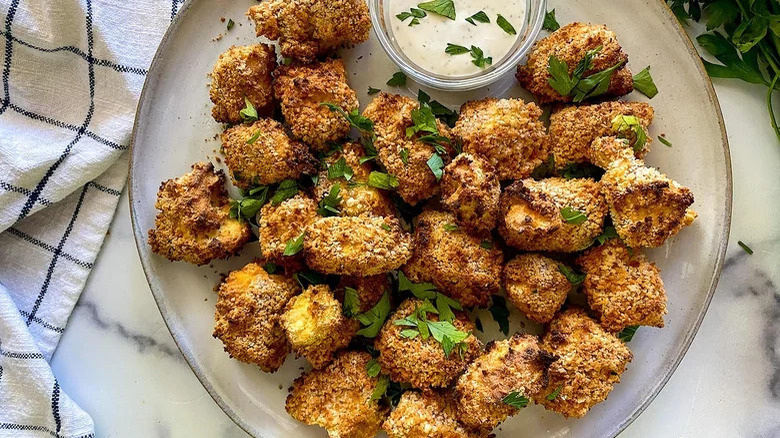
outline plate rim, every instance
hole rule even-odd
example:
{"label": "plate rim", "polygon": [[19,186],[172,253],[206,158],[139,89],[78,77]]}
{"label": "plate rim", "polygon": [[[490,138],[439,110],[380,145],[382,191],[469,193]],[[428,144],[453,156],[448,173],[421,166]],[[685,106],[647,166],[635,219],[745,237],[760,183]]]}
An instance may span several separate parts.
{"label": "plate rim", "polygon": [[[733,202],[733,185],[730,146],[721,107],[711,79],[706,72],[702,59],[689,36],[665,0],[651,0],[661,4],[666,19],[674,23],[673,27],[685,46],[705,84],[706,93],[716,112],[720,130],[721,142],[726,168],[726,196],[725,215],[722,227],[722,231],[725,238],[721,240],[716,256],[715,267],[703,305],[696,317],[695,323],[686,334],[679,353],[662,378],[651,387],[650,394],[628,417],[612,429],[613,433],[607,438],[615,438],[640,416],[655,399],[668,382],[687,353],[705,317],[720,279],[730,238]],[[217,392],[198,364],[193,354],[179,339],[180,334],[172,319],[162,292],[147,267],[149,263],[148,252],[142,249],[145,242],[146,230],[139,229],[139,223],[133,201],[133,167],[137,134],[140,118],[152,75],[160,61],[170,38],[176,31],[194,3],[199,0],[185,0],[163,36],[152,59],[138,100],[130,142],[128,166],[128,200],[135,244],[146,280],[163,320],[175,343],[193,373],[210,396],[232,421],[251,437],[258,438],[267,438],[260,434],[255,434],[248,425]]]}

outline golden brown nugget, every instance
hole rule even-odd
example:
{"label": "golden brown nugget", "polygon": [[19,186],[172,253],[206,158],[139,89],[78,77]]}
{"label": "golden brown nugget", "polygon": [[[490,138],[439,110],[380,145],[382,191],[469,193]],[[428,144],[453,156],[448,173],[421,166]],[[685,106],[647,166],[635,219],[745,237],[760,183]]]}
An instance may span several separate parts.
{"label": "golden brown nugget", "polygon": [[210,98],[214,105],[212,109],[212,117],[219,122],[233,124],[239,124],[243,121],[240,112],[245,106],[245,100],[249,101],[261,116],[271,115],[273,111],[273,105],[272,74],[277,65],[276,54],[273,46],[266,44],[258,44],[246,46],[231,46],[228,50],[221,54],[211,73]]}
{"label": "golden brown nugget", "polygon": [[[421,201],[435,196],[439,191],[438,181],[427,162],[437,152],[434,146],[417,140],[418,135],[407,137],[406,129],[414,124],[412,120],[412,111],[419,109],[419,102],[411,98],[393,94],[379,93],[366,108],[363,115],[373,121],[376,137],[375,144],[379,160],[389,173],[397,177],[399,183],[397,191],[404,201],[414,206]],[[437,127],[440,135],[446,138],[453,138],[448,127],[437,120]],[[449,162],[452,149],[446,142],[444,146],[448,153],[441,157],[445,167]]]}
{"label": "golden brown nugget", "polygon": [[410,235],[401,229],[399,222],[394,218],[362,215],[358,217],[334,217],[320,218],[308,226],[304,242],[304,254],[307,265],[318,272],[329,274],[357,276],[370,276],[389,272],[398,268],[412,256],[412,240]]}
{"label": "golden brown nugget", "polygon": [[502,401],[507,396],[516,393],[529,399],[548,385],[548,369],[556,358],[541,348],[538,337],[527,334],[515,334],[509,339],[490,342],[487,346],[485,352],[470,364],[464,374],[459,377],[455,386],[455,397],[459,420],[472,430],[490,431],[510,416],[516,414],[520,410]]}
{"label": "golden brown nugget", "polygon": [[409,390],[403,393],[397,406],[383,424],[382,429],[386,431],[389,438],[485,438],[487,434],[468,430],[458,422],[458,414],[446,394],[432,393],[427,394]]}
{"label": "golden brown nugget", "polygon": [[229,353],[231,357],[243,362],[257,364],[264,372],[274,372],[282,365],[290,350],[285,334],[280,322],[280,318],[289,299],[300,292],[300,287],[294,279],[279,275],[269,275],[259,263],[253,262],[239,270],[230,272],[219,287],[215,315],[215,324],[213,336],[223,342],[225,351]]}
{"label": "golden brown nugget", "polygon": [[192,171],[180,177],[163,182],[158,192],[155,206],[159,211],[155,219],[155,228],[148,231],[148,242],[152,251],[163,256],[172,261],[182,260],[198,265],[206,264],[215,259],[223,259],[236,254],[251,237],[251,229],[248,223],[229,217],[230,204],[225,185],[225,177],[222,171],[215,172],[214,167],[211,163],[200,162],[192,165]]}
{"label": "golden brown nugget", "polygon": [[498,218],[501,187],[492,165],[478,156],[464,153],[457,156],[445,169],[441,180],[442,206],[447,210],[455,214],[457,223],[478,234],[491,231],[495,226]]}
{"label": "golden brown nugget", "polygon": [[[574,106],[567,106],[553,112],[550,118],[549,132],[551,145],[551,153],[553,153],[556,167],[559,170],[571,163],[584,163],[589,161],[588,154],[590,144],[599,137],[615,134],[612,121],[620,115],[635,116],[646,132],[654,117],[654,109],[648,103],[615,101],[590,105]],[[635,154],[639,157],[644,157],[649,151],[649,137],[648,143]]]}
{"label": "golden brown nugget", "polygon": [[300,260],[300,256],[283,256],[288,241],[299,237],[311,223],[318,219],[317,204],[306,195],[299,194],[284,201],[277,206],[270,202],[263,206],[258,216],[258,239],[263,259],[268,262],[273,262],[285,266]]}
{"label": "golden brown nugget", "polygon": [[339,114],[322,105],[325,102],[337,105],[344,109],[347,113],[358,108],[359,104],[356,92],[349,87],[342,59],[334,59],[307,65],[280,66],[276,71],[273,85],[275,96],[280,102],[282,113],[294,136],[312,146],[315,150],[324,151],[328,148],[327,143],[337,141],[345,137],[350,132],[350,123]]}
{"label": "golden brown nugget", "polygon": [[391,285],[389,276],[386,274],[381,274],[365,277],[359,277],[341,276],[335,295],[340,301],[344,300],[345,287],[353,288],[357,293],[359,301],[359,312],[366,312],[376,305],[380,300],[385,292],[391,293]]}
{"label": "golden brown nugget", "polygon": [[226,130],[221,136],[223,153],[233,181],[236,186],[243,189],[247,189],[259,185],[267,185],[280,182],[287,179],[297,179],[303,174],[314,174],[317,170],[318,162],[310,153],[308,147],[301,143],[290,139],[281,124],[271,119],[260,119],[250,125],[237,125]]}
{"label": "golden brown nugget", "polygon": [[345,317],[342,312],[342,304],[335,298],[328,285],[309,286],[303,293],[290,299],[281,318],[281,323],[292,350],[299,356],[306,358],[315,370],[322,368],[332,362],[335,352],[346,347],[357,329],[357,321]]}
{"label": "golden brown nugget", "polygon": [[[435,388],[445,388],[481,353],[482,344],[472,333],[475,327],[464,312],[456,312],[456,318],[451,322],[457,330],[470,334],[463,342],[467,345],[460,351],[453,349],[447,358],[441,344],[431,336],[423,340],[421,336],[410,338],[402,336],[401,332],[409,327],[398,325],[393,322],[411,316],[423,304],[422,300],[412,298],[402,302],[393,314],[389,316],[375,341],[375,348],[380,354],[378,358],[383,373],[387,373],[393,381],[408,382],[414,387],[425,391]],[[436,314],[427,313],[427,321],[439,321]]]}
{"label": "golden brown nugget", "polygon": [[462,140],[464,152],[483,157],[494,167],[500,180],[520,179],[530,176],[534,169],[549,155],[549,140],[545,127],[540,118],[542,111],[535,103],[526,103],[521,99],[503,99],[487,98],[482,100],[467,102],[461,108],[460,116],[452,132]]}
{"label": "golden brown nugget", "polygon": [[612,75],[606,96],[619,96],[630,93],[633,89],[633,80],[631,72],[626,64],[628,59],[618,42],[615,33],[602,25],[575,22],[562,27],[548,36],[536,42],[525,64],[518,67],[517,78],[522,86],[534,94],[538,101],[543,104],[554,102],[572,102],[572,96],[561,96],[548,82],[551,77],[548,71],[549,59],[552,55],[567,65],[569,76],[573,73],[578,64],[585,56],[588,51],[601,48],[592,59],[591,68],[584,72],[583,77],[611,68],[618,64],[623,64]]}
{"label": "golden brown nugget", "polygon": [[[505,189],[501,196],[499,230],[506,243],[519,249],[528,251],[574,252],[587,248],[602,231],[604,220],[607,213],[607,205],[601,192],[599,183],[590,179],[577,179],[549,178],[539,181],[528,179],[517,181]],[[564,219],[564,212],[571,214],[581,213],[586,219],[580,224],[576,218]]]}
{"label": "golden brown nugget", "polygon": [[310,425],[316,425],[325,428],[330,438],[373,438],[378,432],[389,411],[389,407],[381,405],[377,400],[372,400],[372,394],[378,382],[378,377],[370,377],[366,372],[366,364],[371,360],[371,356],[364,352],[347,351],[339,354],[327,368],[307,372],[295,380],[291,391],[286,400],[286,411],[297,420]]}
{"label": "golden brown nugget", "polygon": [[655,168],[646,166],[642,160],[634,158],[630,147],[623,141],[610,136],[593,141],[590,150],[590,156],[594,163],[607,170],[600,182],[606,200],[610,208],[610,214],[618,234],[629,247],[659,247],[696,219],[697,213],[690,207],[694,202],[694,196],[689,189],[672,180]]}
{"label": "golden brown nugget", "polygon": [[414,283],[432,282],[438,290],[456,300],[466,307],[486,307],[491,295],[498,293],[500,286],[500,278],[503,260],[503,253],[490,238],[482,238],[470,235],[461,230],[452,229],[456,217],[450,213],[431,210],[426,210],[415,219],[414,236],[414,254],[407,264],[402,268],[405,275]]}
{"label": "golden brown nugget", "polygon": [[628,326],[642,325],[660,327],[664,326],[663,318],[667,311],[667,299],[659,269],[638,250],[631,251],[618,239],[611,239],[604,244],[589,250],[576,261],[586,274],[583,291],[587,297],[590,308],[594,311],[603,327],[609,332],[616,333]]}
{"label": "golden brown nugget", "polygon": [[531,253],[518,255],[506,264],[503,271],[503,284],[509,301],[531,320],[543,324],[549,322],[562,307],[572,286],[566,277],[558,270],[561,263],[540,254]]}
{"label": "golden brown nugget", "polygon": [[316,57],[328,54],[339,48],[352,46],[368,40],[371,26],[368,7],[365,0],[267,0],[249,8],[247,15],[256,23],[256,36],[264,36],[271,40],[278,40],[282,56],[308,61],[313,61]]}
{"label": "golden brown nugget", "polygon": [[[330,194],[334,184],[339,184],[338,195],[341,199],[338,208],[342,216],[358,216],[365,214],[376,216],[393,216],[395,210],[391,200],[385,191],[366,185],[371,171],[370,163],[360,163],[360,159],[367,156],[362,146],[356,143],[347,143],[340,147],[340,150],[324,159],[325,168],[320,171],[317,184],[314,188],[316,199],[321,200]],[[334,165],[338,168],[342,159],[351,174],[349,181],[343,176],[332,178],[340,173],[336,170],[330,168]]]}
{"label": "golden brown nugget", "polygon": [[548,409],[569,417],[579,418],[584,416],[592,406],[605,400],[615,384],[620,381],[620,377],[633,357],[627,346],[616,337],[606,331],[580,308],[570,308],[557,316],[549,325],[543,339],[543,347],[558,358],[549,368],[549,383],[545,389],[534,396],[534,401]]}

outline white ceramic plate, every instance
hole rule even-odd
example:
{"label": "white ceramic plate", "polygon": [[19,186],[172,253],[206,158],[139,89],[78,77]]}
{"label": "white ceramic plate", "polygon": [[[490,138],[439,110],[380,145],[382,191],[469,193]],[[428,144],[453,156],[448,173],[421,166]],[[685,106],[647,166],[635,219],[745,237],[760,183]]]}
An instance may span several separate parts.
{"label": "white ceramic plate", "polygon": [[[663,247],[649,252],[649,257],[661,267],[669,299],[669,311],[664,329],[641,328],[630,345],[635,358],[607,401],[595,407],[583,420],[566,420],[537,406],[530,406],[495,430],[498,436],[569,437],[614,437],[641,413],[668,380],[693,339],[714,291],[727,243],[731,209],[731,176],[727,141],[717,100],[698,56],[676,20],[661,0],[624,0],[619,7],[606,0],[550,0],[560,22],[583,21],[604,23],[616,31],[635,73],[649,64],[660,92],[652,101],[657,116],[651,130],[652,138],[663,132],[675,145],[669,149],[656,141],[647,161],[694,190],[699,220]],[[257,42],[244,11],[255,2],[247,0],[191,0],[184,6],[164,38],[148,75],[137,113],[132,152],[130,199],[135,237],[147,278],[164,318],[188,363],[210,394],[231,418],[254,437],[326,437],[324,430],[303,425],[290,418],[283,409],[288,387],[306,363],[291,356],[279,372],[267,375],[254,366],[243,364],[229,358],[219,341],[211,337],[216,296],[213,291],[221,273],[238,268],[258,254],[257,244],[248,244],[241,257],[200,268],[182,262],[172,263],[150,252],[146,239],[147,230],[153,226],[155,196],[161,181],[186,173],[195,161],[214,160],[220,145],[214,138],[222,129],[210,116],[207,76],[219,54],[231,45]],[[373,40],[343,53],[351,86],[357,90],[363,106],[371,99],[365,92],[369,85],[387,90],[384,83],[396,69]],[[435,98],[455,108],[465,100],[487,96],[531,98],[510,76],[489,89],[458,96],[427,90]],[[232,18],[237,25],[219,41],[212,40],[226,29],[220,17]],[[418,87],[410,82],[409,89],[391,91],[415,95]],[[489,315],[481,315],[486,327],[495,325]],[[516,314],[510,330],[522,329]],[[645,100],[635,92],[628,99]]]}

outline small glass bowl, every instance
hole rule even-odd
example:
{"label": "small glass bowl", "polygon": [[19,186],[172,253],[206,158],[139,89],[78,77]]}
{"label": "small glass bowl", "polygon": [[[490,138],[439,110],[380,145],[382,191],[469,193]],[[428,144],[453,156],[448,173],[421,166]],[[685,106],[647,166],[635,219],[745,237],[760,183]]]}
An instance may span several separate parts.
{"label": "small glass bowl", "polygon": [[511,70],[514,70],[534,43],[542,27],[546,10],[547,0],[526,0],[526,13],[523,26],[518,33],[517,40],[510,50],[501,60],[489,67],[475,74],[463,76],[447,76],[434,73],[420,67],[412,61],[402,52],[393,35],[390,23],[395,17],[389,7],[393,0],[368,0],[374,32],[386,53],[402,71],[418,83],[437,89],[449,91],[467,91],[484,87],[498,80]]}

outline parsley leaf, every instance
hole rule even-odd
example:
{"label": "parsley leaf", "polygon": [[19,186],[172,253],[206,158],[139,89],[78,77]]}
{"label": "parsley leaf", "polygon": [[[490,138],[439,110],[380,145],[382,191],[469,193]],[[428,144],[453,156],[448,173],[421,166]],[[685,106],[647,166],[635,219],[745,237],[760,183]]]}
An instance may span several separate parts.
{"label": "parsley leaf", "polygon": [[450,55],[456,55],[468,53],[470,49],[464,46],[454,44],[450,43],[447,43],[447,46],[444,52]]}
{"label": "parsley leaf", "polygon": [[235,24],[235,23],[232,19],[228,19],[227,26],[227,31],[231,31]]}
{"label": "parsley leaf", "polygon": [[454,224],[448,223],[449,224],[444,224],[443,227],[446,231],[451,232],[457,232],[460,230],[459,226]]}
{"label": "parsley leaf", "polygon": [[390,382],[387,375],[380,376],[374,389],[371,395],[371,400],[373,401],[380,400],[384,396]]}
{"label": "parsley leaf", "polygon": [[269,262],[263,265],[263,269],[270,275],[272,275],[276,273],[279,268],[276,264],[272,262]]}
{"label": "parsley leaf", "polygon": [[505,31],[507,34],[511,35],[515,35],[517,34],[516,30],[510,22],[504,17],[500,14],[498,14],[497,19],[497,23],[501,29]]}
{"label": "parsley leaf", "polygon": [[433,153],[426,163],[429,168],[435,176],[437,181],[441,180],[443,175],[444,163],[441,157],[438,153]]}
{"label": "parsley leaf", "polygon": [[367,94],[369,95],[373,95],[378,93],[382,90],[380,89],[374,88],[370,86],[368,88]]}
{"label": "parsley leaf", "polygon": [[390,79],[385,84],[389,86],[396,87],[405,86],[407,81],[407,77],[405,73],[399,71],[394,73]]}
{"label": "parsley leaf", "polygon": [[352,179],[354,172],[352,168],[347,164],[345,158],[342,156],[334,163],[328,166],[327,173],[329,181],[334,179],[343,178],[348,181]]}
{"label": "parsley leaf", "polygon": [[245,106],[239,113],[241,118],[244,123],[251,123],[258,120],[258,114],[256,109],[253,105],[248,99],[247,97],[244,97],[245,102]]}
{"label": "parsley leaf", "polygon": [[546,12],[544,19],[542,29],[553,32],[560,28],[560,24],[557,22],[555,14],[555,8],[553,10]]}
{"label": "parsley leaf", "polygon": [[488,65],[492,65],[492,57],[485,57],[482,49],[476,46],[471,45],[471,49],[472,63],[478,67],[484,68]]}
{"label": "parsley leaf", "polygon": [[246,142],[248,144],[254,144],[260,136],[262,132],[262,131],[258,129]]}
{"label": "parsley leaf", "polygon": [[656,138],[663,144],[668,147],[672,147],[672,144],[668,139],[661,135],[660,135]]}
{"label": "parsley leaf", "polygon": [[269,186],[258,186],[249,190],[244,198],[239,200],[231,199],[230,204],[229,217],[236,219],[253,221],[258,212],[266,202],[269,189]]}
{"label": "parsley leaf", "polygon": [[430,106],[426,103],[420,103],[419,107],[411,111],[411,116],[413,124],[412,126],[406,128],[406,133],[407,139],[419,132],[430,133],[434,133],[438,134],[438,128],[436,123],[436,119]]}
{"label": "parsley leaf", "polygon": [[317,211],[318,214],[324,217],[337,216],[341,213],[338,209],[342,199],[339,195],[340,187],[340,183],[334,183],[329,192],[319,203]]}
{"label": "parsley leaf", "polygon": [[550,55],[548,62],[548,72],[551,76],[548,80],[549,85],[562,96],[569,96],[575,84],[573,79],[569,76],[568,69],[568,65],[553,55]]}
{"label": "parsley leaf", "polygon": [[355,317],[364,327],[356,332],[356,334],[369,338],[373,338],[377,336],[386,319],[390,312],[390,305],[389,294],[385,292],[379,302],[367,312],[356,315]]}
{"label": "parsley leaf", "polygon": [[399,153],[400,157],[402,161],[405,165],[408,165],[408,162],[409,152],[407,148],[403,148]]}
{"label": "parsley leaf", "polygon": [[561,208],[560,211],[562,218],[569,224],[578,225],[583,223],[588,220],[588,216],[582,212],[567,206],[568,207]]}
{"label": "parsley leaf", "polygon": [[475,26],[477,25],[476,22],[486,23],[490,23],[490,19],[484,11],[480,11],[467,18],[466,17],[466,21]]}
{"label": "parsley leaf", "polygon": [[362,132],[369,133],[373,133],[374,128],[373,123],[370,119],[359,114],[358,109],[354,109],[348,113],[340,106],[336,104],[328,102],[324,102],[319,105],[328,107],[332,111],[341,115],[351,126],[356,128]]}
{"label": "parsley leaf", "polygon": [[620,332],[619,332],[617,336],[622,342],[626,343],[630,342],[633,338],[639,326],[635,325],[626,327]]}
{"label": "parsley leaf", "polygon": [[503,296],[496,295],[491,296],[491,305],[489,310],[494,320],[498,323],[500,331],[507,337],[509,333],[509,311],[507,307],[506,300]]}
{"label": "parsley leaf", "polygon": [[428,321],[427,323],[432,337],[441,344],[445,354],[445,356],[449,357],[453,349],[464,341],[469,335],[469,333],[458,330],[451,322],[445,321]]}
{"label": "parsley leaf", "polygon": [[645,95],[649,98],[653,98],[659,92],[651,76],[650,71],[650,66],[648,66],[633,77],[634,89]]}
{"label": "parsley leaf", "polygon": [[621,137],[628,139],[635,153],[641,151],[645,146],[647,142],[647,135],[645,130],[636,116],[630,115],[619,115],[612,119],[612,130]]}
{"label": "parsley leaf", "polygon": [[625,60],[620,62],[609,68],[593,74],[581,80],[576,84],[573,100],[576,104],[588,98],[594,97],[602,95],[608,91],[609,85],[614,72],[620,68],[625,64]]}
{"label": "parsley leaf", "polygon": [[421,3],[417,5],[420,9],[440,15],[448,18],[452,20],[456,20],[456,13],[455,6],[453,0],[434,0],[427,2]]}
{"label": "parsley leaf", "polygon": [[530,400],[521,393],[517,391],[511,392],[502,399],[502,402],[517,409],[523,408],[527,406]]}
{"label": "parsley leaf", "polygon": [[563,387],[564,386],[558,386],[555,390],[546,396],[546,398],[548,401],[552,401],[556,399],[560,393]]}
{"label": "parsley leaf", "polygon": [[298,282],[302,289],[304,289],[311,285],[316,285],[325,284],[327,281],[326,277],[319,273],[315,271],[307,270],[308,271],[303,271],[293,274],[293,278]]}
{"label": "parsley leaf", "polygon": [[738,244],[747,254],[752,255],[754,252],[748,245],[741,241],[738,241]]}
{"label": "parsley leaf", "polygon": [[292,256],[302,251],[304,243],[305,232],[302,232],[298,237],[292,238],[286,242],[284,251],[282,256]]}
{"label": "parsley leaf", "polygon": [[397,188],[399,184],[397,177],[391,174],[376,171],[372,171],[369,175],[368,181],[368,185],[371,187],[387,190],[393,190]]}
{"label": "parsley leaf", "polygon": [[572,96],[574,103],[581,102],[587,98],[599,96],[608,91],[610,81],[615,71],[624,65],[625,61],[620,62],[611,67],[583,78],[584,73],[592,68],[592,59],[603,48],[601,46],[588,51],[578,63],[570,76],[568,72],[568,65],[553,55],[548,58],[548,72],[551,76],[548,80],[549,85],[563,96]]}
{"label": "parsley leaf", "polygon": [[276,191],[271,199],[271,204],[275,206],[280,204],[284,201],[294,196],[298,193],[299,189],[296,181],[292,179],[288,179],[281,182],[277,188]]}
{"label": "parsley leaf", "polygon": [[616,231],[615,227],[611,226],[607,226],[600,235],[596,237],[596,241],[602,246],[607,240],[614,238],[620,238]]}
{"label": "parsley leaf", "polygon": [[484,248],[489,250],[494,248],[494,247],[491,241],[487,240],[484,240],[480,242],[480,247]]}
{"label": "parsley leaf", "polygon": [[457,122],[458,113],[448,108],[436,100],[431,100],[430,96],[421,89],[418,92],[418,102],[429,104],[434,115],[439,119],[446,123],[450,127],[454,127],[456,120]]}
{"label": "parsley leaf", "polygon": [[539,165],[532,171],[531,177],[538,180],[546,178],[554,175],[555,169],[555,159],[554,154],[550,153],[545,161],[544,161]]}
{"label": "parsley leaf", "polygon": [[379,375],[381,371],[381,366],[376,359],[372,359],[365,365],[366,372],[369,377],[375,377]]}
{"label": "parsley leaf", "polygon": [[359,313],[360,307],[360,302],[359,298],[358,293],[354,288],[349,287],[345,287],[344,300],[342,306],[342,312],[345,316],[350,318],[355,316]]}
{"label": "parsley leaf", "polygon": [[[410,8],[410,12],[403,12],[396,15],[396,17],[402,22],[409,18],[413,18],[412,23],[417,19],[417,23],[413,23],[418,25],[420,17],[421,19],[427,16],[426,12],[420,9],[416,8]],[[414,25],[410,23],[410,27]]]}
{"label": "parsley leaf", "polygon": [[562,264],[558,264],[558,269],[560,273],[562,273],[573,286],[577,286],[583,283],[586,278],[586,274],[578,273],[573,270],[567,266]]}

